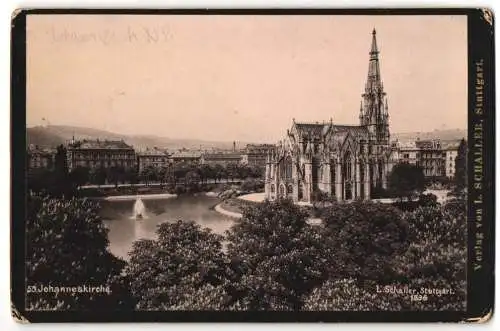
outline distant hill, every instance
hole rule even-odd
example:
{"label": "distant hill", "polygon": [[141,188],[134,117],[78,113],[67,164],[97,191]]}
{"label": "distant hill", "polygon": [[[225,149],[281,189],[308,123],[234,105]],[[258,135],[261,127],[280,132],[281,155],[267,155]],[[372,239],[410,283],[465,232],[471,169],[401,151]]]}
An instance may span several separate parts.
{"label": "distant hill", "polygon": [[[123,140],[137,149],[154,148],[152,147],[164,148],[172,150],[183,148],[194,149],[199,149],[200,145],[204,149],[210,149],[214,148],[223,149],[230,149],[234,146],[232,141],[225,142],[217,141],[208,141],[193,139],[176,139],[151,135],[126,135],[97,129],[81,127],[57,125],[50,125],[48,126],[38,126],[27,128],[27,136],[28,144],[38,145],[44,147],[54,147],[60,144],[64,144],[71,140],[73,136],[77,139],[96,139]],[[236,142],[237,148],[243,148],[248,142]]]}
{"label": "distant hill", "polygon": [[[173,150],[182,148],[197,149],[201,148],[206,149],[218,148],[221,149],[231,149],[234,142],[208,141],[193,139],[178,139],[148,135],[128,135],[110,132],[103,130],[81,127],[58,125],[51,125],[49,126],[38,126],[27,128],[27,138],[28,144],[38,145],[44,147],[53,147],[68,142],[74,135],[76,139],[103,139],[118,140],[122,139],[136,149],[141,149],[157,147]],[[435,130],[431,132],[423,132],[395,133],[391,134],[391,138],[401,141],[423,140],[427,139],[456,140],[461,139],[467,136],[466,129],[451,129],[449,130]],[[236,142],[238,148],[244,147],[248,142]]]}
{"label": "distant hill", "polygon": [[38,127],[27,128],[27,143],[29,144],[38,145],[42,147],[54,147],[58,145],[62,144],[66,141],[62,137],[45,129],[44,127],[36,126]]}

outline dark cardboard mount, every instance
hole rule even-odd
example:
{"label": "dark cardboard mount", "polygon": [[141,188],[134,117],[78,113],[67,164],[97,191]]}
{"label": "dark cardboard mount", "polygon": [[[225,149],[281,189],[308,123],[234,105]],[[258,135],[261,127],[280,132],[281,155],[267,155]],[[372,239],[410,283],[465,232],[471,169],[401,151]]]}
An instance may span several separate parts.
{"label": "dark cardboard mount", "polygon": [[[25,245],[26,159],[24,153],[11,153],[11,310],[14,320],[22,323],[43,322],[249,322],[474,322],[478,323],[487,321],[492,317],[494,306],[494,228],[495,176],[494,172],[495,154],[495,103],[494,20],[492,10],[484,8],[428,8],[398,9],[383,8],[379,9],[175,9],[167,10],[133,9],[18,9],[12,15],[11,34],[11,151],[24,151],[26,147],[26,19],[28,15],[66,14],[135,15],[346,15],[468,15],[468,135],[469,153],[474,150],[472,137],[474,124],[481,122],[483,129],[483,146],[479,156],[483,158],[483,168],[482,189],[478,191],[469,182],[468,217],[468,269],[467,312],[440,311],[394,312],[277,312],[270,311],[250,312],[188,311],[152,312],[138,311],[134,312],[106,311],[25,311]],[[484,196],[482,230],[483,235],[481,269],[474,270],[471,259],[473,255],[477,229],[474,223],[475,207],[473,200],[475,193]],[[475,113],[476,68],[475,62],[483,60],[484,76],[484,111],[480,115]],[[468,179],[473,177],[473,156],[468,154]]]}

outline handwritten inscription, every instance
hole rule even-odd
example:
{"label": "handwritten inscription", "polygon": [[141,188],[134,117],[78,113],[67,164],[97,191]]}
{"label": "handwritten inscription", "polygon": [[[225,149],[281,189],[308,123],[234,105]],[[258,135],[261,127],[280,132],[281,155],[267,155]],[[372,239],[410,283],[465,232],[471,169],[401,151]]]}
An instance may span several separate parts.
{"label": "handwritten inscription", "polygon": [[119,30],[110,29],[106,29],[95,31],[90,30],[86,31],[78,30],[74,30],[67,28],[57,28],[53,27],[46,31],[52,42],[57,43],[94,43],[104,45],[109,45],[113,43],[139,43],[154,44],[163,43],[168,41],[173,37],[167,26],[141,26],[137,27],[129,26],[127,28]]}

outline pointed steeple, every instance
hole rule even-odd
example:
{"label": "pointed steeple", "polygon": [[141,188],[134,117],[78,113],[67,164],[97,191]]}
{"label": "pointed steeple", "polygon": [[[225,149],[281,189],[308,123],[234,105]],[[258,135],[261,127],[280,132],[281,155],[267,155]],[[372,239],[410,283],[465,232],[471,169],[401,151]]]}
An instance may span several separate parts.
{"label": "pointed steeple", "polygon": [[384,90],[380,72],[379,55],[379,50],[376,37],[376,30],[373,28],[371,45],[369,55],[369,63],[367,79],[365,86],[365,90],[362,96],[362,104],[360,112],[360,125],[364,125],[368,127],[372,139],[384,143],[389,134],[388,119],[388,110],[386,94]]}
{"label": "pointed steeple", "polygon": [[371,47],[369,55],[370,55],[369,64],[367,83],[365,88],[367,93],[372,91],[376,91],[378,89],[382,90],[382,85],[380,73],[379,57],[378,59],[379,52],[377,44],[376,36],[376,32],[375,27],[372,32],[372,40]]}
{"label": "pointed steeple", "polygon": [[372,41],[370,54],[378,54],[378,50],[376,40],[376,32],[375,27],[372,32]]}

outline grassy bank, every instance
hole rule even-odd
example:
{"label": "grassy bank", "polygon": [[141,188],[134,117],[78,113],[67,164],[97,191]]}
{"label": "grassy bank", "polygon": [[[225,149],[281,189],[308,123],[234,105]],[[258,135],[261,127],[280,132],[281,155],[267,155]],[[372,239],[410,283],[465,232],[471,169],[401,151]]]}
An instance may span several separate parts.
{"label": "grassy bank", "polygon": [[194,185],[186,187],[182,186],[165,185],[161,186],[140,186],[142,187],[132,186],[105,187],[91,188],[81,188],[78,192],[81,197],[103,197],[127,195],[161,194],[190,194],[202,192],[220,192],[232,188],[233,186],[223,183],[225,184],[206,184]]}
{"label": "grassy bank", "polygon": [[221,207],[225,210],[232,212],[243,214],[245,208],[259,205],[259,203],[257,202],[253,202],[236,198],[225,199],[221,204]]}

